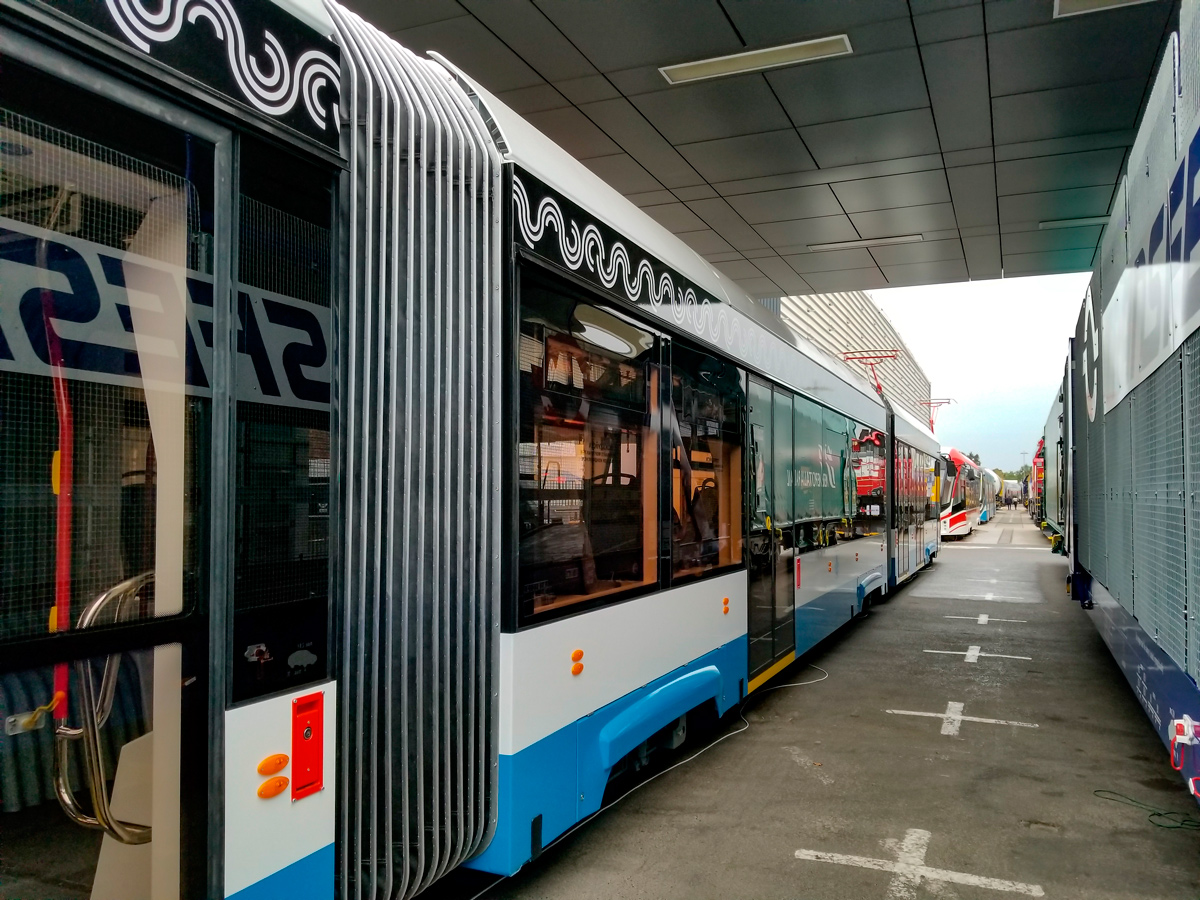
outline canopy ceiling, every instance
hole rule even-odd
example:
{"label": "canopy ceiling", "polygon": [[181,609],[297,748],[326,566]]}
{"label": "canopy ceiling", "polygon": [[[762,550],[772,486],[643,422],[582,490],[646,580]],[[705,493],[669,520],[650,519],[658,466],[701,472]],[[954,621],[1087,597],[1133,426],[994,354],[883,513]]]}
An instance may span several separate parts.
{"label": "canopy ceiling", "polygon": [[[351,7],[412,50],[441,52],[757,297],[1088,270],[1102,232],[1099,224],[1047,229],[1038,223],[1107,215],[1165,36],[1176,20],[1175,4],[1160,0],[1055,20],[1052,0],[479,0],[348,0]],[[852,55],[672,87],[658,67],[842,33],[849,35]],[[921,242],[814,252],[809,245],[920,233]]]}

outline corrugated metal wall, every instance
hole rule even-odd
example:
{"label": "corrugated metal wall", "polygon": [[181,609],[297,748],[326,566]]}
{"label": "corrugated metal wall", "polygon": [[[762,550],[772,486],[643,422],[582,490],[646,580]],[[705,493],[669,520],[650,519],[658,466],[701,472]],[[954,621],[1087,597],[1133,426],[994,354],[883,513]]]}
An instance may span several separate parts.
{"label": "corrugated metal wall", "polygon": [[[1090,448],[1084,380],[1078,366],[1079,349],[1076,349],[1073,359],[1068,362],[1076,369],[1073,374],[1074,395],[1072,405],[1074,445],[1073,473],[1087,473],[1089,469],[1089,452]],[[1090,535],[1086,526],[1091,520],[1090,511],[1091,507],[1089,487],[1084,479],[1076,479],[1076,484],[1072,485],[1072,500],[1074,507],[1072,519],[1076,526],[1075,552],[1080,564],[1091,572],[1092,564]],[[1086,337],[1086,307],[1081,313],[1077,324],[1074,347],[1083,348]]]}
{"label": "corrugated metal wall", "polygon": [[1176,352],[1133,392],[1132,420],[1133,448],[1132,470],[1134,491],[1133,514],[1133,562],[1135,609],[1140,623],[1181,667],[1187,658],[1185,611],[1185,527],[1183,429],[1181,354]]}
{"label": "corrugated metal wall", "polygon": [[1131,397],[1127,397],[1105,416],[1104,426],[1105,442],[1106,528],[1107,559],[1109,580],[1106,585],[1115,598],[1129,614],[1134,614],[1134,596],[1132,540],[1133,529],[1131,423]]}
{"label": "corrugated metal wall", "polygon": [[1187,672],[1195,679],[1200,679],[1200,636],[1197,626],[1195,611],[1200,608],[1200,548],[1196,545],[1200,537],[1200,333],[1195,333],[1187,340],[1182,349],[1182,389],[1185,490],[1186,525],[1188,538],[1187,569],[1187,608],[1190,612],[1187,618]]}
{"label": "corrugated metal wall", "polygon": [[337,514],[344,523],[336,588],[343,604],[341,738],[341,898],[407,898],[483,847],[494,826],[497,748],[495,696],[499,618],[500,396],[500,159],[484,123],[464,92],[434,63],[416,57],[354,15],[328,2],[345,62],[344,108],[349,117],[348,296],[338,328],[342,365],[335,378],[334,412],[341,454],[337,464]]}

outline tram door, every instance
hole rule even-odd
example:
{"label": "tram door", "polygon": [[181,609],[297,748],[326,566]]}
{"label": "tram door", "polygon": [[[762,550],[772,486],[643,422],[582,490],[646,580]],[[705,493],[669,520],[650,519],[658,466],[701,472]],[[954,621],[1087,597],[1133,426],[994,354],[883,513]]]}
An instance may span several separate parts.
{"label": "tram door", "polygon": [[77,70],[73,84],[7,57],[0,72],[0,724],[0,837],[4,858],[0,896],[131,900],[201,895],[206,875],[208,655],[206,620],[213,400],[189,387],[196,350],[188,329],[188,290],[212,303],[215,143],[83,90]]}
{"label": "tram door", "polygon": [[774,665],[793,656],[795,649],[795,596],[793,587],[795,566],[793,487],[792,395],[751,377],[749,385],[750,500],[748,621],[750,685],[756,687],[755,678],[766,677]]}

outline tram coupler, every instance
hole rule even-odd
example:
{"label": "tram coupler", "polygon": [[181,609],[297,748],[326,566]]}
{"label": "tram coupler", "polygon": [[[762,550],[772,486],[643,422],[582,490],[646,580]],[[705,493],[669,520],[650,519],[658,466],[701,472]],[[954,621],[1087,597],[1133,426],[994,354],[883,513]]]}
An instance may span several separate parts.
{"label": "tram coupler", "polygon": [[[1190,745],[1194,746],[1200,743],[1200,723],[1185,714],[1182,718],[1172,720],[1169,727],[1171,763],[1173,769],[1181,772],[1185,759],[1185,748]],[[1189,788],[1195,793],[1194,784],[1189,779]]]}

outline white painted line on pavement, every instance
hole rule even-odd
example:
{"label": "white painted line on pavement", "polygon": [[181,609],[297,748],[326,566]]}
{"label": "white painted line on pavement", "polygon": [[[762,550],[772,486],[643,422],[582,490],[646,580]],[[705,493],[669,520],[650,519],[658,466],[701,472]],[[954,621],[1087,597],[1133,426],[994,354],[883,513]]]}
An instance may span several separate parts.
{"label": "white painted line on pavement", "polygon": [[922,829],[908,829],[903,840],[884,842],[897,856],[896,861],[802,849],[795,851],[795,858],[883,871],[893,873],[884,900],[913,900],[921,880],[957,884],[1038,897],[1045,896],[1042,886],[934,868],[924,865],[931,833]]}
{"label": "white painted line on pavement", "polygon": [[884,711],[889,714],[943,719],[941,734],[952,736],[958,735],[962,722],[972,722],[986,724],[1004,725],[1028,728],[1038,728],[1038,724],[1007,720],[1000,720],[963,715],[964,703],[950,701],[947,705],[946,713],[940,713],[889,709]]}

